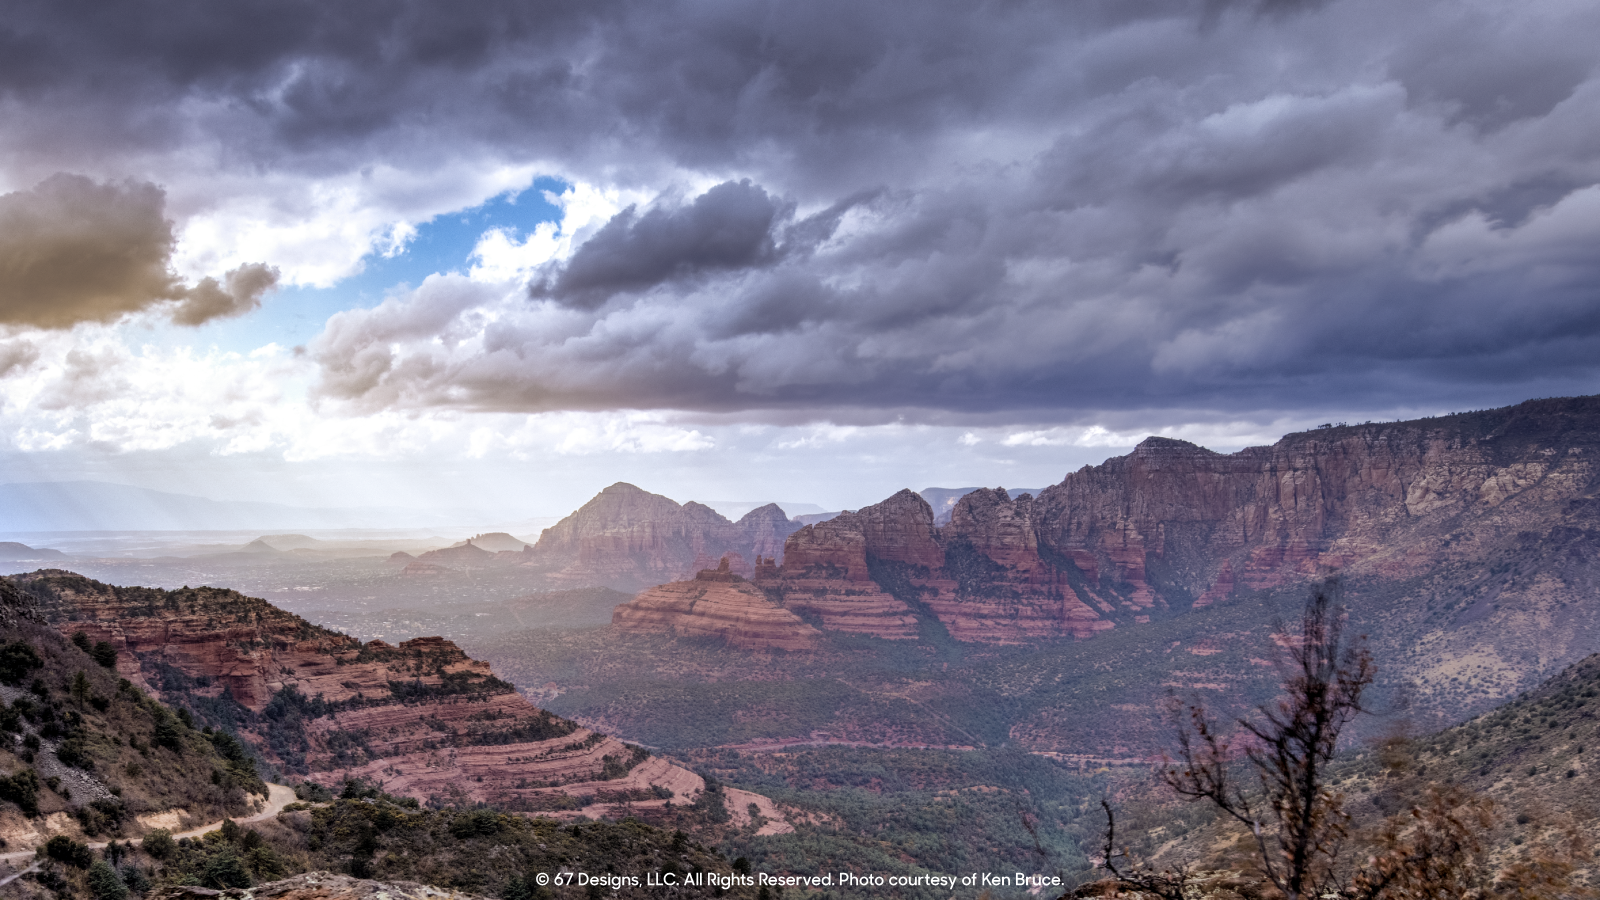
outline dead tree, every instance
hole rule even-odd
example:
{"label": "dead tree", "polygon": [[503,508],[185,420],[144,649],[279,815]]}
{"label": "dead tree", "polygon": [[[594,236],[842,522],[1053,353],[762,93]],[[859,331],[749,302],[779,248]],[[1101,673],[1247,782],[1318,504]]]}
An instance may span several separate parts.
{"label": "dead tree", "polygon": [[[1237,747],[1198,700],[1176,707],[1178,755],[1160,776],[1180,797],[1208,802],[1249,829],[1255,841],[1262,873],[1289,900],[1300,900],[1336,890],[1334,864],[1346,835],[1348,817],[1343,811],[1341,798],[1326,782],[1342,729],[1364,709],[1362,699],[1376,672],[1361,637],[1348,637],[1335,581],[1315,587],[1301,617],[1297,634],[1280,624],[1276,635],[1284,650],[1283,696],[1256,709],[1255,715],[1236,720],[1245,737]],[[1255,778],[1238,775],[1240,756]]]}

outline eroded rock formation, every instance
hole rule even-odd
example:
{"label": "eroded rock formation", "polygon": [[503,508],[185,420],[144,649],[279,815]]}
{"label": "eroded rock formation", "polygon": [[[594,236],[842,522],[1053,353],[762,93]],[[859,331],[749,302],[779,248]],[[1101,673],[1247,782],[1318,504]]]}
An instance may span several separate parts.
{"label": "eroded rock formation", "polygon": [[1516,407],[1409,422],[1330,427],[1287,436],[1275,444],[1223,455],[1183,441],[1149,437],[1130,454],[1073,473],[1038,495],[1012,498],[1002,489],[971,491],[954,503],[948,525],[936,526],[932,509],[920,496],[904,490],[881,503],[797,530],[786,539],[782,567],[756,572],[756,581],[791,611],[819,616],[823,629],[899,638],[914,637],[923,618],[935,618],[960,641],[1019,642],[1058,636],[1079,637],[1222,601],[1238,590],[1272,589],[1336,572],[1393,579],[1413,578],[1449,564],[1475,565],[1485,554],[1522,534],[1538,545],[1567,533],[1592,534],[1600,522],[1596,461],[1600,448],[1600,397],[1534,401]]}
{"label": "eroded rock formation", "polygon": [[729,646],[745,649],[813,650],[820,632],[793,613],[769,599],[764,592],[731,570],[728,558],[724,558],[716,570],[701,570],[694,579],[661,585],[642,592],[630,602],[616,607],[611,624],[622,631],[694,637],[713,637],[725,640]]}
{"label": "eroded rock formation", "polygon": [[204,710],[230,706],[241,733],[278,766],[333,786],[354,775],[383,781],[391,793],[487,802],[562,815],[602,815],[614,804],[630,802],[635,809],[692,799],[704,786],[695,774],[538,708],[447,639],[424,636],[393,646],[379,640],[366,643],[315,625],[259,599],[208,586],[174,591],[107,585],[61,570],[43,570],[11,579],[36,599],[43,615],[61,631],[78,631],[118,648],[118,672],[170,704]]}
{"label": "eroded rock formation", "polygon": [[785,538],[797,528],[774,503],[751,511],[734,523],[708,507],[693,501],[682,505],[623,482],[610,486],[571,515],[543,532],[537,544],[523,553],[522,564],[535,568],[557,583],[590,584],[631,591],[666,582],[692,578],[695,572],[718,564],[719,559],[729,558],[736,573],[749,577],[756,557],[782,555]]}
{"label": "eroded rock formation", "polygon": [[470,540],[459,545],[425,552],[416,558],[419,562],[450,566],[475,566],[484,565],[495,559],[497,554],[479,547]]}
{"label": "eroded rock formation", "polygon": [[[885,591],[871,575],[868,562],[869,534],[882,536],[881,516],[871,528],[862,513],[846,513],[829,520],[799,529],[786,540],[784,564],[757,582],[777,595],[785,608],[817,616],[824,629],[896,639],[910,639],[918,635],[918,621],[909,605]],[[915,526],[907,524],[906,533],[917,533]],[[902,548],[902,555],[913,554],[911,548]]]}

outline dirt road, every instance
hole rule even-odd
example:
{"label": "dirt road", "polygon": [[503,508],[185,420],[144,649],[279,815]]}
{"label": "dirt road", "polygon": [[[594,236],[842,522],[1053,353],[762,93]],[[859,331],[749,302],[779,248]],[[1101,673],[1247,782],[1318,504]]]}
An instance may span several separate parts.
{"label": "dirt road", "polygon": [[[262,811],[251,816],[234,819],[239,824],[253,823],[274,817],[296,799],[293,789],[283,785],[268,784],[269,794],[266,806]],[[222,819],[203,826],[172,835],[175,839],[197,837],[221,827]],[[12,864],[35,858],[36,854],[34,849],[0,854],[0,860]],[[38,868],[38,862],[34,863],[26,868],[0,879],[0,888],[25,874]],[[92,849],[104,849],[106,842],[90,843]],[[135,845],[142,843],[139,838],[126,842]]]}

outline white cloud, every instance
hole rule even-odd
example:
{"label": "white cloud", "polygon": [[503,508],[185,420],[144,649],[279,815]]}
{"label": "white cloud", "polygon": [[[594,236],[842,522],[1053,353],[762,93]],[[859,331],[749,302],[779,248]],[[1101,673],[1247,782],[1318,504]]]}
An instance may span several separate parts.
{"label": "white cloud", "polygon": [[575,247],[595,229],[630,204],[643,202],[647,197],[641,192],[599,187],[588,184],[577,184],[558,195],[548,191],[544,193],[545,199],[562,210],[562,221],[541,223],[520,242],[513,230],[496,228],[484,233],[471,254],[472,264],[468,276],[477,281],[499,282],[525,279],[536,268],[554,260],[569,257]]}
{"label": "white cloud", "polygon": [[169,207],[179,218],[179,244],[173,263],[180,274],[196,277],[263,260],[279,267],[285,285],[328,287],[360,271],[368,254],[393,256],[403,251],[417,233],[417,226],[438,216],[477,206],[499,195],[524,190],[549,169],[540,165],[495,163],[463,158],[434,169],[416,170],[382,164],[315,178],[286,172],[229,172],[218,167],[185,174],[169,191]]}

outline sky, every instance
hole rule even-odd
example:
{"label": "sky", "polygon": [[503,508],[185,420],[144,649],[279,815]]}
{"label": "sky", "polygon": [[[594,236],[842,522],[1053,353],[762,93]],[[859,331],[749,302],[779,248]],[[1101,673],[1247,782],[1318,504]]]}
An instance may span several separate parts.
{"label": "sky", "polygon": [[874,3],[669,0],[440,3],[364,0],[336,3],[19,0],[0,26],[0,481],[95,479],[214,497],[325,506],[466,506],[502,516],[559,516],[619,479],[679,499],[784,499],[854,509],[909,486],[1041,487],[1160,433],[1227,452],[1329,421],[1391,420],[1600,390],[1600,7],[1588,2],[1119,0]]}

